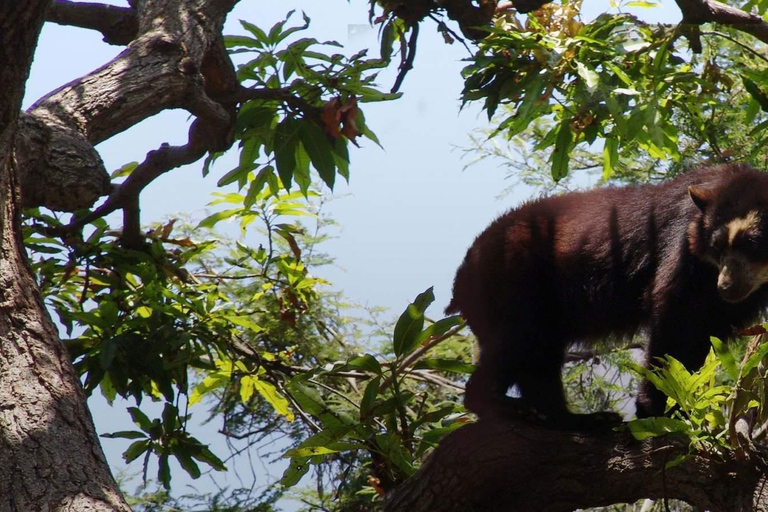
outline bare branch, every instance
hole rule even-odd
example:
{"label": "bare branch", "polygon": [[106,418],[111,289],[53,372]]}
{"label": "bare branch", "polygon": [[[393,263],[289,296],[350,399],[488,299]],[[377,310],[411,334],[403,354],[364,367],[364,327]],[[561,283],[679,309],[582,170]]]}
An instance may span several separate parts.
{"label": "bare branch", "polygon": [[46,20],[61,25],[69,25],[87,29],[93,29],[103,34],[105,43],[116,45],[127,45],[136,37],[138,30],[138,21],[134,9],[97,3],[79,2],[74,2],[67,0],[55,0],[50,6],[46,14]]}
{"label": "bare branch", "polygon": [[411,35],[406,46],[407,50],[407,54],[404,59],[399,69],[399,71],[394,84],[390,91],[392,93],[398,92],[407,73],[412,69],[416,54],[419,29],[419,24],[417,23],[411,26]]}
{"label": "bare branch", "polygon": [[[196,140],[194,133],[199,121],[195,121],[190,129],[190,140],[185,146],[170,146],[165,144],[156,150],[150,151],[144,160],[120,186],[116,187],[105,203],[92,212],[80,218],[74,220],[65,228],[66,232],[75,230],[118,209],[127,207],[131,209],[124,219],[134,224],[139,222],[138,195],[148,184],[161,175],[175,168],[198,161],[207,151],[207,147]],[[134,225],[124,226],[125,230],[134,243],[138,227]]]}

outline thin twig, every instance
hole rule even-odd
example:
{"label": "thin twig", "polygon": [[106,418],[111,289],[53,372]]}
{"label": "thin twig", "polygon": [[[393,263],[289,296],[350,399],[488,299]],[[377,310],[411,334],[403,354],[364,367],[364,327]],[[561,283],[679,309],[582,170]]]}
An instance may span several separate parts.
{"label": "thin twig", "polygon": [[413,68],[413,63],[415,58],[417,45],[417,41],[419,30],[419,23],[411,25],[411,36],[408,42],[407,49],[407,54],[400,68],[394,84],[390,92],[395,94],[399,90],[407,73]]}
{"label": "thin twig", "polygon": [[717,31],[701,31],[701,35],[709,35],[721,37],[735,44],[750,53],[754,56],[768,63],[768,58],[756,51],[752,48],[727,34]]}

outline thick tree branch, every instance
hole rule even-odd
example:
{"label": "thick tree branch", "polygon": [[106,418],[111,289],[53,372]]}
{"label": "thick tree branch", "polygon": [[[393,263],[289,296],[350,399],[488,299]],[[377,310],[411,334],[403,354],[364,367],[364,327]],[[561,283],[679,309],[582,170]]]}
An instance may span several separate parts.
{"label": "thick tree branch", "polygon": [[688,450],[687,439],[668,437],[651,439],[643,442],[636,441],[626,432],[564,432],[521,420],[493,419],[465,426],[445,438],[429,459],[415,475],[395,489],[387,499],[385,508],[387,512],[517,511],[562,512],[648,498],[675,498],[683,500],[703,510],[724,511],[768,510],[759,489],[765,484],[766,463],[758,453],[747,462],[731,460],[719,461],[717,457],[695,456],[670,469],[664,469],[667,463]]}
{"label": "thick tree branch", "polygon": [[682,24],[700,25],[709,22],[713,22],[731,26],[735,29],[749,33],[768,44],[768,26],[760,16],[751,14],[740,9],[714,0],[675,0],[683,16]]}
{"label": "thick tree branch", "polygon": [[109,193],[111,185],[109,176],[97,151],[82,135],[63,126],[48,125],[33,115],[22,113],[16,137],[16,158],[19,169],[22,197],[22,207],[27,208],[43,206],[60,211],[72,211],[90,207],[101,197]]}
{"label": "thick tree branch", "polygon": [[138,30],[138,21],[134,9],[97,3],[79,2],[74,2],[67,0],[55,0],[50,6],[46,16],[46,20],[61,25],[69,25],[87,29],[92,29],[102,33],[105,42],[115,45],[127,45],[136,37]]}
{"label": "thick tree branch", "polygon": [[[221,33],[225,17],[238,0],[197,0],[137,1],[134,8],[113,10],[101,5],[74,3],[60,0],[54,10],[55,20],[103,30],[134,17],[136,27],[130,46],[112,61],[99,69],[54,91],[34,104],[28,111],[36,125],[45,126],[48,132],[25,130],[26,154],[34,155],[35,161],[23,184],[25,205],[43,205],[59,210],[72,210],[93,204],[95,197],[103,196],[109,191],[108,177],[93,146],[122,132],[140,121],[169,108],[185,108],[197,118],[190,143],[180,148],[160,148],[158,154],[175,153],[165,164],[157,165],[157,156],[133,179],[127,180],[98,211],[103,212],[131,204],[131,213],[125,212],[132,225],[138,218],[138,208],[134,203],[135,196],[149,181],[136,188],[137,180],[159,175],[176,166],[197,160],[208,151],[223,151],[231,145],[236,101],[213,100],[239,88],[233,66],[226,52]],[[77,186],[78,167],[71,165],[63,155],[73,162],[79,159],[87,163],[79,175],[84,185],[76,196],[70,189]],[[70,188],[59,185],[72,176]],[[72,144],[45,145],[53,140]],[[139,227],[131,225],[128,230],[135,233]]]}
{"label": "thick tree branch", "polygon": [[[490,24],[495,14],[513,8],[518,12],[523,13],[531,12],[540,8],[552,0],[517,0],[502,2],[495,0],[482,0],[478,1],[462,0],[440,0],[439,4],[445,11],[449,17],[458,23],[462,31],[468,38],[477,40],[485,37],[486,33],[478,28],[486,26]],[[732,6],[713,0],[675,0],[683,16],[682,24],[699,25],[709,22],[729,25],[737,29],[751,34],[762,41],[768,43],[768,23],[764,22],[760,16],[754,15]],[[695,43],[695,31],[691,35]]]}

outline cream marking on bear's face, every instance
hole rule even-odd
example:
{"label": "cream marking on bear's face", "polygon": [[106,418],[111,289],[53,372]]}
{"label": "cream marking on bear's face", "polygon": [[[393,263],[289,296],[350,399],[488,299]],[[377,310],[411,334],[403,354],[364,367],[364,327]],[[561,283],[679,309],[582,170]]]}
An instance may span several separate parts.
{"label": "cream marking on bear's face", "polygon": [[739,233],[749,233],[756,236],[760,223],[761,217],[760,212],[756,210],[751,210],[746,216],[734,219],[727,224],[728,236],[728,242],[730,246]]}

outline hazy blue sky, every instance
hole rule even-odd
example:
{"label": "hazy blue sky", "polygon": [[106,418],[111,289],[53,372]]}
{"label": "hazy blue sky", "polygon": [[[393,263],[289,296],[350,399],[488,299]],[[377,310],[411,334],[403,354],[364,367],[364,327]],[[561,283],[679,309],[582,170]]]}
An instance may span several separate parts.
{"label": "hazy blue sky", "polygon": [[[470,107],[459,113],[460,71],[468,54],[461,44],[445,45],[431,23],[423,25],[415,65],[402,87],[405,96],[393,103],[364,106],[368,125],[376,132],[385,149],[363,139],[361,149],[351,149],[351,184],[338,183],[335,193],[340,196],[326,209],[343,226],[337,237],[322,248],[336,258],[337,266],[319,272],[350,299],[368,305],[389,307],[395,315],[418,293],[434,284],[437,300],[430,312],[437,316],[448,301],[453,275],[471,241],[496,215],[525,199],[528,192],[515,191],[501,201],[496,198],[509,184],[497,162],[487,161],[465,170],[459,149],[469,144],[468,132],[488,124],[478,108]],[[291,9],[303,10],[312,18],[311,35],[321,40],[336,39],[353,52],[366,47],[378,52],[377,30],[368,28],[366,0],[274,1],[242,0],[228,20],[226,33],[241,33],[238,18],[269,27]],[[97,33],[49,24],[44,27],[24,102],[27,106],[49,91],[95,69],[119,53],[122,48],[105,45]],[[233,166],[232,158],[218,161],[211,176],[202,180],[200,163],[175,170],[151,185],[142,197],[143,221],[148,222],[182,211],[201,217],[218,178]],[[165,112],[98,146],[109,171],[132,160],[142,161],[147,152],[165,142],[178,145],[186,141],[187,112]],[[91,407],[100,433],[132,427],[122,408],[112,410],[96,397]],[[122,467],[121,453],[128,444],[118,440],[104,440],[105,451],[113,467]],[[680,18],[673,6],[642,13],[665,22],[675,22]],[[220,455],[226,453],[222,443],[213,439],[218,425],[209,425],[202,430]],[[607,1],[585,2],[585,9],[593,15],[606,8]],[[382,73],[379,83],[387,89],[394,81],[394,72]],[[182,470],[174,470],[174,483],[184,480]],[[259,244],[256,235],[250,235],[249,242]],[[201,480],[200,488],[211,488]],[[279,477],[281,468],[271,472]]]}

